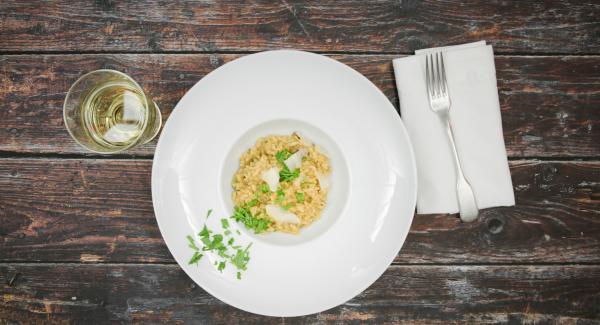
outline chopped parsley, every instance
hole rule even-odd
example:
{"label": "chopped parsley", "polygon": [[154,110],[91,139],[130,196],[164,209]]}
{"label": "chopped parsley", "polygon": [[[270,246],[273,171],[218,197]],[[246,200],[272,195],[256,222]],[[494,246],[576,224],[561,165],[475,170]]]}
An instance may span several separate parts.
{"label": "chopped parsley", "polygon": [[299,203],[303,203],[305,199],[305,194],[302,192],[297,192],[295,193],[296,199]]}
{"label": "chopped parsley", "polygon": [[259,200],[255,198],[256,199],[254,199],[250,201],[246,204],[249,207],[253,207],[257,205],[258,205],[259,201]]}
{"label": "chopped parsley", "polygon": [[212,209],[209,209],[207,212],[206,219],[208,219],[212,212]]}
{"label": "chopped parsley", "polygon": [[227,248],[223,242],[223,235],[220,234],[216,234],[212,236],[212,240],[208,240],[207,242],[203,248],[204,251],[214,251],[220,256],[225,258],[230,256],[227,253]]}
{"label": "chopped parsley", "polygon": [[247,266],[248,261],[249,263],[250,257],[248,252],[253,243],[251,243],[244,249],[239,248],[236,250],[236,254],[232,256],[230,260],[231,262],[237,269],[242,270],[246,270]]}
{"label": "chopped parsley", "polygon": [[246,228],[254,230],[254,234],[258,234],[263,232],[270,226],[271,222],[270,220],[258,218],[252,215],[251,211],[247,208],[236,206],[234,209],[234,213],[232,217],[235,221],[240,222],[244,224]]}
{"label": "chopped parsley", "polygon": [[300,176],[300,169],[297,168],[293,170],[295,171],[290,171],[287,167],[283,168],[282,169],[280,172],[280,181],[292,181]]}
{"label": "chopped parsley", "polygon": [[204,251],[212,251],[216,252],[219,256],[224,257],[228,257],[227,252],[227,247],[223,243],[223,235],[219,234],[214,234],[211,239],[210,232],[205,224],[202,230],[198,235],[204,246],[202,249]]}
{"label": "chopped parsley", "polygon": [[275,202],[281,206],[284,210],[287,210],[293,206],[294,205],[290,204],[282,205],[282,204],[285,199],[285,192],[280,188],[279,188],[276,193],[277,196],[276,197]]}
{"label": "chopped parsley", "polygon": [[260,191],[263,193],[268,193],[270,190],[269,186],[265,183],[262,183],[260,187]]}
{"label": "chopped parsley", "polygon": [[225,269],[226,265],[225,261],[220,261],[222,262],[219,262],[218,266],[218,270],[221,272]]}
{"label": "chopped parsley", "polygon": [[210,232],[206,226],[207,225],[204,225],[202,230],[198,233],[198,235],[201,239],[204,244],[206,244],[206,240],[209,240]]}
{"label": "chopped parsley", "polygon": [[198,265],[198,263],[202,257],[203,255],[197,251],[195,251],[193,255],[189,261],[188,264],[194,264]]}
{"label": "chopped parsley", "polygon": [[196,245],[195,241],[191,235],[187,235],[188,243],[189,243],[188,246],[194,250],[197,251],[199,251],[199,249]]}
{"label": "chopped parsley", "polygon": [[[203,255],[201,252],[208,251],[212,252],[216,254],[214,264],[219,272],[223,272],[229,262],[237,269],[236,275],[237,279],[241,279],[241,271],[245,271],[250,258],[249,251],[252,243],[248,244],[244,250],[238,245],[234,245],[235,238],[229,236],[226,241],[225,236],[231,235],[229,220],[225,219],[221,219],[221,224],[225,234],[213,233],[205,223],[201,230],[197,235],[203,245],[201,249],[192,235],[186,236],[188,242],[188,246],[193,250],[193,254],[187,264],[193,264],[198,265]],[[255,231],[263,231],[270,225],[270,221],[262,219],[255,218],[247,208],[239,208],[237,206],[235,210],[238,217],[248,218],[249,217]],[[207,218],[210,216],[212,209],[207,212]],[[240,231],[236,229],[236,234],[241,235]]]}
{"label": "chopped parsley", "polygon": [[285,197],[285,192],[280,188],[279,188],[276,193],[276,197],[275,202],[278,203],[282,203],[284,201]]}
{"label": "chopped parsley", "polygon": [[223,218],[222,220],[221,218],[221,222],[223,229],[228,229],[229,227],[229,222],[228,220]]}
{"label": "chopped parsley", "polygon": [[287,148],[277,152],[275,156],[277,161],[283,166],[285,166],[285,160],[286,160],[292,155]]}
{"label": "chopped parsley", "polygon": [[300,169],[297,168],[292,171],[289,169],[285,163],[285,160],[289,158],[291,154],[288,149],[284,149],[278,152],[277,152],[275,156],[277,160],[281,167],[280,174],[279,172],[280,177],[280,181],[291,181],[300,176]]}

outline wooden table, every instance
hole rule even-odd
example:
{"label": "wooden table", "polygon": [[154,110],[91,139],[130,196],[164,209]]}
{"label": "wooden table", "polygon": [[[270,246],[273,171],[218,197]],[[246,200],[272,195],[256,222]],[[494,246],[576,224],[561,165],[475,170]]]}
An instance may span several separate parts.
{"label": "wooden table", "polygon": [[[198,322],[203,323],[317,323],[349,321],[355,323],[437,323],[460,322],[485,323],[599,323],[600,316],[600,4],[573,0],[536,2],[486,1],[344,1],[325,3],[302,1],[137,1],[127,4],[114,0],[37,2],[8,0],[0,3],[0,271],[5,281],[1,285],[0,323]],[[326,54],[355,68],[378,86],[396,107],[398,103],[390,60],[420,48],[482,40],[494,45],[505,140],[518,206],[485,210],[477,222],[463,225],[455,215],[417,215],[401,252],[383,276],[367,290],[342,306],[314,315],[293,319],[268,318],[240,311],[217,300],[194,284],[175,263],[160,236],[151,205],[150,172],[155,142],[124,154],[103,157],[82,150],[68,135],[62,121],[62,104],[68,87],[84,72],[101,68],[119,69],[133,76],[158,101],[165,119],[185,92],[212,69],[246,54],[269,49],[294,48]]]}

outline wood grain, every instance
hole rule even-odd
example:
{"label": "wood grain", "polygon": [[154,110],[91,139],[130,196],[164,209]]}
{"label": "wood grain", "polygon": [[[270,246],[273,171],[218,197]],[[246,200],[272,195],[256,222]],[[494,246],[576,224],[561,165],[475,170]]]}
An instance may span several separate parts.
{"label": "wood grain", "polygon": [[[84,72],[100,68],[111,68],[127,72],[142,84],[148,93],[155,97],[166,119],[177,102],[193,84],[209,72],[240,55],[188,55],[21,55],[0,56],[0,121],[0,152],[34,154],[47,153],[74,154],[87,154],[69,136],[64,127],[62,117],[62,104],[69,86]],[[533,57],[513,56],[496,56],[496,64],[506,146],[509,157],[600,157],[600,150],[600,56]],[[333,57],[356,69],[376,84],[388,97],[394,105],[398,105],[391,62],[397,56],[385,55],[337,55]],[[153,154],[155,141],[147,145],[126,153],[127,155],[149,157]]]}
{"label": "wood grain", "polygon": [[370,287],[357,297],[342,305],[324,312],[300,318],[270,318],[248,313],[224,304],[195,285],[177,265],[94,265],[72,264],[1,264],[0,272],[5,278],[17,273],[21,274],[12,286],[2,285],[0,291],[0,317],[8,322],[91,323],[127,322],[144,323],[175,323],[294,324],[344,322],[366,324],[401,323],[434,324],[463,323],[467,322],[480,324],[517,323],[591,324],[600,320],[600,266],[392,266]]}
{"label": "wood grain", "polygon": [[[170,263],[174,262],[163,242],[154,218],[151,200],[150,183],[151,160],[11,159],[0,159],[0,261],[89,262],[153,262]],[[440,215],[417,215],[405,244],[395,262],[404,264],[421,263],[600,263],[600,162],[550,162],[519,161],[510,163],[517,203],[516,207],[483,210],[479,221],[463,225],[456,216]]]}
{"label": "wood grain", "polygon": [[280,48],[299,48],[312,51],[412,53],[415,49],[474,41],[485,39],[501,53],[600,53],[598,3],[573,0],[565,1],[443,1],[370,1],[352,0],[329,2],[236,0],[209,2],[152,0],[129,2],[107,0],[87,1],[74,1],[62,0],[49,2],[31,1],[3,1],[0,5],[0,51],[108,52],[112,51],[147,52],[170,51],[255,51]]}
{"label": "wood grain", "polygon": [[142,262],[173,261],[163,241],[154,218],[150,188],[151,161],[128,161],[41,159],[9,159],[0,161],[0,231],[2,252],[7,260],[38,261],[42,260],[94,262],[111,261],[137,261]]}
{"label": "wood grain", "polygon": [[[600,95],[600,3],[591,1],[431,1],[348,0],[325,2],[300,0],[144,1],[54,1],[0,1],[0,282],[0,324],[27,323],[66,324],[142,323],[313,324],[336,323],[367,324],[529,323],[569,324],[600,324]],[[62,122],[62,104],[68,87],[83,73],[102,67],[130,73],[159,104],[166,120],[185,91],[210,71],[247,53],[280,48],[295,48],[327,54],[366,75],[398,107],[391,60],[421,48],[483,40],[494,46],[504,137],[518,206],[483,210],[479,221],[465,225],[454,215],[416,215],[404,247],[384,275],[362,294],[339,307],[302,318],[266,318],[228,306],[195,285],[175,263],[163,241],[155,221],[150,192],[150,173],[155,141],[113,159],[98,159],[73,143]]]}

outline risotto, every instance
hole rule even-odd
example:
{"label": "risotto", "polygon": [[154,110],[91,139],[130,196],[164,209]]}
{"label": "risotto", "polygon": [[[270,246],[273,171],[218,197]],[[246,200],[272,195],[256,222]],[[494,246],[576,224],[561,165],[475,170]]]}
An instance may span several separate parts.
{"label": "risotto", "polygon": [[320,218],[321,213],[326,204],[328,190],[330,186],[330,172],[329,159],[312,144],[296,133],[289,135],[276,135],[259,138],[253,147],[247,150],[240,158],[240,168],[235,174],[232,181],[233,191],[232,198],[235,205],[234,218],[256,233],[275,231],[296,234],[302,229]]}

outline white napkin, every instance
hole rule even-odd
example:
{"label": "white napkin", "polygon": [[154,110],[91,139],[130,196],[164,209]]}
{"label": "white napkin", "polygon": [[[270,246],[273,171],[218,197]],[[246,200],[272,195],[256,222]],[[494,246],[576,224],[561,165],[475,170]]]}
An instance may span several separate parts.
{"label": "white napkin", "polygon": [[511,206],[515,204],[511,178],[506,155],[503,136],[493,53],[492,47],[483,41],[474,43],[415,51],[416,55],[392,60],[400,102],[401,115],[405,123],[415,151],[418,174],[418,186],[417,213],[423,214],[434,213],[457,213],[459,209],[456,193],[456,175],[454,159],[444,125],[439,117],[430,109],[425,83],[425,52],[444,51],[444,60],[451,102],[450,117],[454,132],[456,146],[465,176],[472,186],[479,209],[497,206]]}

